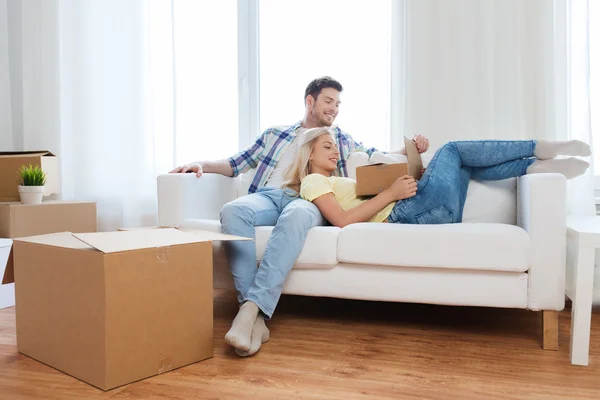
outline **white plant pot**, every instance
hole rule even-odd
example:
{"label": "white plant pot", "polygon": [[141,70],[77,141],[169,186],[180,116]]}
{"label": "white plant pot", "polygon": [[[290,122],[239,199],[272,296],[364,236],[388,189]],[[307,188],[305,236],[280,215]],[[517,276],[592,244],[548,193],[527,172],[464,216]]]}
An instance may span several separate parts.
{"label": "white plant pot", "polygon": [[44,186],[25,186],[19,185],[18,190],[20,195],[21,203],[25,205],[37,204],[41,204],[43,199],[44,191]]}

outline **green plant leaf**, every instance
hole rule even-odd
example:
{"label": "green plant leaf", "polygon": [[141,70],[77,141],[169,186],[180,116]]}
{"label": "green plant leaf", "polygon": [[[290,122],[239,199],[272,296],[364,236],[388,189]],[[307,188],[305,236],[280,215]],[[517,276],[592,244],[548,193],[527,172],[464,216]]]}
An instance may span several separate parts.
{"label": "green plant leaf", "polygon": [[19,177],[18,184],[24,186],[44,186],[46,181],[46,175],[42,169],[37,165],[28,164],[28,166],[22,164],[18,171]]}

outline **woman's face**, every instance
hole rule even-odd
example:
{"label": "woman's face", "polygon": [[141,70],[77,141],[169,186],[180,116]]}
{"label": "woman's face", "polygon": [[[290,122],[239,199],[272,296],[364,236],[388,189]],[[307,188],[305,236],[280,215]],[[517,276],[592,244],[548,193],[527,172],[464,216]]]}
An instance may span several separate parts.
{"label": "woman's face", "polygon": [[337,148],[335,140],[330,134],[324,134],[317,138],[311,154],[311,172],[316,173],[321,173],[325,172],[329,174],[336,170],[340,154]]}

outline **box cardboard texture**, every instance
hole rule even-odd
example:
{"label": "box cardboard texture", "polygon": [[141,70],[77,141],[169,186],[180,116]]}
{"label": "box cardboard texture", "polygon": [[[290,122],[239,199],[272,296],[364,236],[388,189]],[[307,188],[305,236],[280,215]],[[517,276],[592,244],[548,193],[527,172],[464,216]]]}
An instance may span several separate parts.
{"label": "box cardboard texture", "polygon": [[404,163],[385,164],[381,163],[363,166],[356,168],[356,175],[357,181],[356,190],[357,196],[372,196],[378,194],[392,185],[396,179],[402,176],[409,175],[417,180],[421,178],[421,174],[423,166],[421,157],[416,147],[416,145],[412,140],[405,137],[404,139],[408,162]]}
{"label": "box cardboard texture", "polygon": [[20,201],[18,190],[18,171],[21,166],[30,164],[40,166],[46,174],[46,183],[44,187],[44,196],[48,196],[60,193],[60,178],[58,158],[50,152],[45,150],[40,151],[20,152],[0,152],[0,202]]}
{"label": "box cardboard texture", "polygon": [[213,343],[212,240],[250,240],[245,238],[204,231],[181,231],[170,228],[114,232],[74,234],[68,232],[15,239],[3,283],[16,282],[16,319],[18,351],[104,390],[110,389],[212,357]]}
{"label": "box cardboard texture", "polygon": [[19,203],[0,203],[0,238],[15,238],[67,231],[76,233],[91,232],[97,232],[96,202],[81,202],[49,201],[36,205],[23,205]]}

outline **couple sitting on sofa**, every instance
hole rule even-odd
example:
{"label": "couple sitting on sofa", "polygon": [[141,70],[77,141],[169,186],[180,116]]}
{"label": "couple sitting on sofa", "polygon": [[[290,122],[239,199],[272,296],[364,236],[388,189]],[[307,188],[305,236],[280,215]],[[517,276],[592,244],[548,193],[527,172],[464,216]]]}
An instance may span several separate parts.
{"label": "couple sitting on sofa", "polygon": [[[256,269],[256,250],[254,242],[228,242],[224,245],[241,307],[224,339],[241,357],[255,354],[270,337],[264,320],[271,318],[283,289],[284,281],[302,250],[309,228],[323,224],[323,216],[333,225],[342,227],[352,223],[369,221],[414,224],[460,223],[469,179],[497,180],[520,176],[527,173],[560,172],[570,179],[585,172],[589,164],[576,158],[554,159],[557,155],[590,156],[589,146],[579,141],[558,142],[538,141],[489,141],[451,142],[441,147],[435,154],[422,178],[417,182],[409,177],[401,177],[388,189],[371,199],[358,198],[355,193],[355,182],[347,177],[346,163],[351,152],[362,151],[370,155],[377,150],[364,147],[338,128],[330,128],[338,114],[341,84],[329,77],[322,77],[310,82],[305,93],[305,115],[302,121],[290,127],[276,127],[266,130],[248,149],[229,159],[211,162],[198,162],[174,169],[175,173],[194,172],[199,178],[204,172],[235,176],[256,167],[257,172],[249,189],[250,194],[226,204],[220,213],[223,233],[255,238],[255,226],[274,226],[261,264]],[[413,139],[419,152],[424,153],[430,146],[427,139],[417,134]]]}

